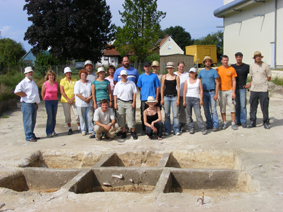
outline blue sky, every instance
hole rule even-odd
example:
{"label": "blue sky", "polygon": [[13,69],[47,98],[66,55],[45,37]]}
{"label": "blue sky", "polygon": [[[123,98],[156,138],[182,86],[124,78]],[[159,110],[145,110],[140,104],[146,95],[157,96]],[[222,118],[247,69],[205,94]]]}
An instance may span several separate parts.
{"label": "blue sky", "polygon": [[[167,13],[165,18],[161,22],[161,28],[164,29],[173,26],[182,26],[185,30],[191,34],[192,38],[196,39],[221,29],[215,27],[218,26],[222,26],[223,22],[221,18],[214,17],[213,12],[214,10],[223,5],[223,0],[158,0],[158,10],[160,10]],[[0,29],[2,38],[10,38],[22,43],[27,52],[31,47],[28,42],[23,40],[25,31],[32,24],[27,20],[28,16],[26,12],[22,10],[25,4],[25,0],[0,0]],[[125,1],[121,0],[105,0],[110,7],[112,15],[112,23],[121,26],[119,11],[123,11],[122,3]]]}

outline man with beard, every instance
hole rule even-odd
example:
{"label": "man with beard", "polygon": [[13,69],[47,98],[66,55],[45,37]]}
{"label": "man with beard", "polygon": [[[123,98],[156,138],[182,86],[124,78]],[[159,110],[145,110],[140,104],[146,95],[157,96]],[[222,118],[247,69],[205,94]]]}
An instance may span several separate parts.
{"label": "man with beard", "polygon": [[119,68],[115,71],[113,79],[115,85],[118,81],[122,80],[121,79],[120,73],[122,70],[126,70],[127,72],[127,79],[135,83],[136,84],[138,80],[139,76],[138,72],[135,68],[131,67],[130,68],[129,62],[129,58],[126,56],[124,56],[122,60],[122,64],[123,66]]}
{"label": "man with beard", "polygon": [[23,122],[26,140],[31,142],[35,142],[40,138],[35,136],[34,131],[36,121],[36,117],[38,106],[40,102],[39,94],[38,92],[38,88],[36,84],[33,80],[32,78],[33,74],[33,69],[30,67],[26,67],[24,72],[25,76],[25,77],[16,87],[14,91],[14,92],[17,96],[21,97],[21,110],[23,114]]}
{"label": "man with beard", "polygon": [[198,78],[202,80],[203,90],[203,96],[204,110],[206,118],[206,125],[207,129],[209,129],[213,128],[213,132],[215,132],[218,130],[219,124],[218,116],[216,108],[217,104],[218,95],[219,87],[219,76],[216,70],[211,68],[212,63],[213,63],[212,59],[208,56],[205,56],[203,62],[205,68],[199,72],[198,77]]}

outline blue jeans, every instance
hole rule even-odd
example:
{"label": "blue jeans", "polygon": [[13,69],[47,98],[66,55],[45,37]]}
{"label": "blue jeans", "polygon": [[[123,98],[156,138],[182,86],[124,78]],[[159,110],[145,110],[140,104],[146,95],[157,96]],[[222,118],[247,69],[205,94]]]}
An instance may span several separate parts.
{"label": "blue jeans", "polygon": [[55,132],[56,118],[58,106],[58,100],[45,100],[45,104],[47,116],[46,130],[46,134],[49,135]]}
{"label": "blue jeans", "polygon": [[36,121],[36,116],[37,112],[36,105],[35,103],[26,103],[22,102],[21,106],[21,110],[23,114],[23,123],[24,127],[25,135],[27,141],[31,139],[35,138],[34,130]]}
{"label": "blue jeans", "polygon": [[94,131],[93,126],[94,128],[92,118],[94,117],[91,117],[91,107],[78,107],[77,105],[77,110],[79,115],[80,121],[81,131],[84,132],[93,133]]}
{"label": "blue jeans", "polygon": [[218,102],[213,99],[215,95],[215,91],[211,91],[209,92],[203,92],[203,97],[204,109],[206,120],[207,129],[208,128],[217,128],[219,127],[219,123],[218,116],[216,108]]}
{"label": "blue jeans", "polygon": [[186,97],[185,102],[186,100],[186,110],[187,124],[189,129],[194,129],[194,125],[192,117],[192,108],[194,108],[194,112],[196,117],[197,123],[201,131],[207,130],[206,129],[206,127],[202,118],[200,108],[200,100],[199,98],[191,97]]}
{"label": "blue jeans", "polygon": [[246,89],[237,89],[236,92],[236,120],[235,118],[236,123],[245,124],[246,124],[247,117],[246,104]]}
{"label": "blue jeans", "polygon": [[164,105],[165,115],[165,119],[164,123],[165,133],[171,134],[171,128],[170,111],[170,107],[172,107],[173,119],[173,129],[175,135],[178,131],[179,133],[179,115],[178,117],[179,111],[179,106],[176,106],[177,96],[175,97],[168,97],[164,96]]}

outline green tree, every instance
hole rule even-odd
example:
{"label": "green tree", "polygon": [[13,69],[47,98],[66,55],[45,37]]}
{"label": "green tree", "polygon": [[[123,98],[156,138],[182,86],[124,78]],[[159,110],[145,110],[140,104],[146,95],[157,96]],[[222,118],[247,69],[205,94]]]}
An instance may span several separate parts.
{"label": "green tree", "polygon": [[193,42],[191,38],[191,36],[189,32],[186,32],[184,28],[180,26],[171,27],[173,26],[169,27],[171,28],[166,28],[164,31],[165,34],[170,35],[179,46],[181,49],[185,51],[185,47],[193,44]]}
{"label": "green tree", "polygon": [[150,51],[154,46],[159,37],[160,27],[159,22],[160,24],[161,19],[165,18],[166,15],[167,14],[161,11],[157,11],[157,0],[125,0],[123,6],[124,12],[118,11],[121,16],[121,21],[125,25],[122,27],[117,27],[116,30],[117,30],[115,34],[116,40],[114,44],[117,48],[121,56],[132,54],[134,55],[129,58],[132,60],[140,62],[143,62],[147,56],[153,53]]}
{"label": "green tree", "polygon": [[26,54],[26,52],[23,47],[21,43],[17,43],[17,42],[9,38],[2,38],[4,39],[0,39],[0,72],[3,73],[7,70],[8,67],[12,68],[16,68],[19,64],[19,60]]}
{"label": "green tree", "polygon": [[43,76],[45,75],[46,70],[50,69],[50,65],[51,66],[59,65],[59,62],[57,58],[53,56],[53,54],[46,51],[41,51],[36,57],[35,64],[37,72]]}
{"label": "green tree", "polygon": [[223,32],[219,30],[220,31],[218,31],[214,33],[209,34],[205,37],[203,37],[194,41],[194,45],[216,45],[217,47],[217,58],[220,58],[221,55],[223,55]]}
{"label": "green tree", "polygon": [[95,62],[101,59],[102,54],[102,50],[113,37],[114,33],[114,26],[111,22],[111,12],[105,0],[55,0],[25,0],[27,3],[24,8],[29,16],[27,19],[33,23],[26,31],[24,39],[28,41],[33,47],[31,50],[36,56],[41,50],[46,50],[51,47],[50,52],[62,62],[69,59],[83,58],[84,60],[89,59]]}

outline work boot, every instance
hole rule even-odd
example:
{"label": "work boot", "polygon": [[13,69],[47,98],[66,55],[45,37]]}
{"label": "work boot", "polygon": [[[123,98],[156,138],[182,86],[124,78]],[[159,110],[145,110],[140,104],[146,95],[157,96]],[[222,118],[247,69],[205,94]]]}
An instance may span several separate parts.
{"label": "work boot", "polygon": [[138,139],[138,137],[135,131],[133,132],[131,132],[131,134],[134,140]]}

